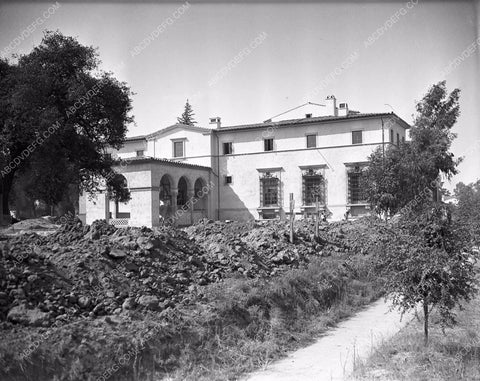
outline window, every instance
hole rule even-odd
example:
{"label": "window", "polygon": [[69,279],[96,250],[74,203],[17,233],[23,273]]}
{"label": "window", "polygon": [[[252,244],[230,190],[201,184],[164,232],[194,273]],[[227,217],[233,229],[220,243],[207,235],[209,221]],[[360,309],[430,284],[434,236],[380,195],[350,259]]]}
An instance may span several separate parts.
{"label": "window", "polygon": [[363,174],[362,170],[360,166],[357,166],[348,171],[348,204],[361,204],[365,203],[365,197],[364,193],[362,176]]}
{"label": "window", "polygon": [[139,157],[143,157],[144,155],[144,150],[137,150],[136,152],[136,156]]}
{"label": "window", "polygon": [[391,128],[390,131],[390,143],[394,143],[394,132]]}
{"label": "window", "polygon": [[232,176],[225,176],[225,184],[232,184]]}
{"label": "window", "polygon": [[315,148],[316,146],[316,135],[307,135],[307,148]]}
{"label": "window", "polygon": [[264,139],[264,151],[273,151],[273,138],[268,138],[270,139]]}
{"label": "window", "polygon": [[233,150],[232,142],[226,142],[224,143],[223,144],[223,154],[225,155],[232,154]]}
{"label": "window", "polygon": [[405,138],[406,137],[402,136],[402,143],[405,143]]}
{"label": "window", "polygon": [[173,157],[184,157],[184,141],[174,141],[173,144]]}
{"label": "window", "polygon": [[361,144],[362,142],[362,131],[352,131],[352,144]]}
{"label": "window", "polygon": [[306,118],[311,118],[312,116],[312,114],[310,113],[308,113],[306,114],[305,115]]}
{"label": "window", "polygon": [[262,207],[270,207],[279,205],[280,182],[278,178],[271,174],[272,173],[266,172],[260,180],[260,192],[261,198],[260,202]]}
{"label": "window", "polygon": [[398,132],[396,135],[397,146],[398,145],[400,145],[400,137]]}
{"label": "window", "polygon": [[303,205],[308,206],[316,205],[317,197],[320,204],[325,204],[325,182],[323,176],[313,169],[309,169],[303,173],[302,179],[302,183]]}

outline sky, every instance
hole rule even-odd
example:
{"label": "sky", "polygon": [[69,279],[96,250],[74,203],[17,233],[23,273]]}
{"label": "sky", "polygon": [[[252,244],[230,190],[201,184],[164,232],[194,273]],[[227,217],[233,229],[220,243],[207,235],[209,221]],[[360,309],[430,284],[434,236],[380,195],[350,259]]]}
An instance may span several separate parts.
{"label": "sky", "polygon": [[102,69],[113,72],[117,78],[128,83],[133,92],[133,113],[136,122],[129,127],[128,137],[147,134],[174,124],[188,98],[193,108],[198,125],[208,127],[209,117],[221,116],[223,125],[257,123],[308,101],[322,104],[327,95],[335,95],[338,102],[348,102],[350,109],[365,112],[394,112],[411,124],[416,104],[434,83],[446,80],[448,89],[461,88],[461,114],[454,129],[458,136],[452,147],[453,154],[466,157],[459,169],[461,173],[445,186],[451,190],[456,182],[470,183],[480,178],[480,39],[480,1],[425,1],[419,0],[374,2],[362,1],[314,2],[202,2],[193,0],[188,2],[57,2],[18,2],[0,1],[0,57],[10,58],[13,53],[25,54],[41,42],[44,30],[60,30],[64,35],[75,36],[83,44],[97,47]]}

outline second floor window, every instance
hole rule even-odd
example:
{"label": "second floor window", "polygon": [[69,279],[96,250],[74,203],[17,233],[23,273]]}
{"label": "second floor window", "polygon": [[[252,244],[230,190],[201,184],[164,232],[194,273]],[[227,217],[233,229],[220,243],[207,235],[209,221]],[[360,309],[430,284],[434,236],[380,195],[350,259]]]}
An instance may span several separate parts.
{"label": "second floor window", "polygon": [[273,151],[273,146],[274,146],[273,142],[273,138],[269,138],[271,139],[264,139],[264,151]]}
{"label": "second floor window", "polygon": [[394,143],[394,132],[391,128],[390,131],[390,143]]}
{"label": "second floor window", "polygon": [[225,155],[232,154],[233,152],[233,146],[232,142],[224,142],[223,145],[223,154]]}
{"label": "second floor window", "polygon": [[173,157],[184,157],[184,141],[174,141],[173,144]]}
{"label": "second floor window", "polygon": [[315,148],[317,146],[316,141],[316,135],[307,135],[307,148]]}
{"label": "second floor window", "polygon": [[362,135],[362,131],[352,131],[352,144],[361,144],[363,142]]}

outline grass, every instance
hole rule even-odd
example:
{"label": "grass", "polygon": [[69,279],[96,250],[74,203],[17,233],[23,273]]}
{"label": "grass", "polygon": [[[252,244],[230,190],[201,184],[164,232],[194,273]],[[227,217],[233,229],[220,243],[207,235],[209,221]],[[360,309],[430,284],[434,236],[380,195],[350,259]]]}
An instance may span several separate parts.
{"label": "grass", "polygon": [[[0,380],[49,380],[53,379],[72,380],[129,380],[144,381],[164,378],[172,380],[233,380],[245,373],[262,367],[291,351],[307,344],[341,320],[349,316],[380,296],[373,285],[374,274],[370,274],[368,257],[364,256],[339,256],[315,259],[304,269],[293,269],[270,279],[231,278],[202,288],[194,303],[187,307],[171,309],[161,314],[137,314],[117,324],[110,324],[101,319],[87,320],[64,329],[57,329],[42,342],[28,361],[22,361],[15,354],[35,339],[36,331],[30,335],[24,333],[13,341],[0,342]],[[134,354],[110,376],[102,378],[106,371],[118,363],[120,358],[129,352]],[[153,329],[158,331],[153,337],[146,336]]]}
{"label": "grass", "polygon": [[446,328],[443,333],[437,314],[432,315],[429,343],[428,347],[423,346],[423,318],[415,319],[395,336],[375,349],[373,355],[365,361],[360,361],[357,365],[354,379],[359,381],[374,380],[399,380],[418,381],[449,380],[453,381],[464,380],[480,380],[480,297],[467,304],[464,310],[458,311],[458,324],[452,328]]}

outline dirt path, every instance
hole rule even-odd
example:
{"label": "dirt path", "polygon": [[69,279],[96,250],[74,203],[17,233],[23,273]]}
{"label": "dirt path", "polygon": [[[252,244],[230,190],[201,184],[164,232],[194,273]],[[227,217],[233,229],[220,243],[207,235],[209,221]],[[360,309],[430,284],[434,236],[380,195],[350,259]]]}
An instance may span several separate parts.
{"label": "dirt path", "polygon": [[346,380],[353,370],[355,358],[367,358],[374,347],[384,339],[388,339],[412,319],[413,314],[404,315],[400,322],[400,314],[395,311],[389,312],[389,305],[382,299],[373,304],[367,309],[355,315],[351,318],[341,323],[334,329],[326,333],[326,335],[318,339],[316,343],[293,353],[286,358],[270,365],[264,370],[252,374],[244,381],[317,381]]}

